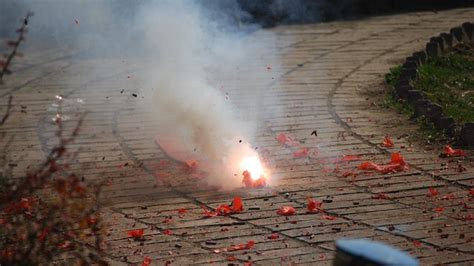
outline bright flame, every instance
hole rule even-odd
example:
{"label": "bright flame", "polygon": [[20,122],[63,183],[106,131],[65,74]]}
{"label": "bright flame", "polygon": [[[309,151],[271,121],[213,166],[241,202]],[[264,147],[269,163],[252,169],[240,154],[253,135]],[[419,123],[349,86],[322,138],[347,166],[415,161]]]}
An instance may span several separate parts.
{"label": "bright flame", "polygon": [[251,177],[254,181],[258,179],[263,175],[264,175],[264,170],[262,165],[258,156],[251,156],[253,157],[248,157],[243,160],[240,167],[242,172],[246,170],[250,173]]}

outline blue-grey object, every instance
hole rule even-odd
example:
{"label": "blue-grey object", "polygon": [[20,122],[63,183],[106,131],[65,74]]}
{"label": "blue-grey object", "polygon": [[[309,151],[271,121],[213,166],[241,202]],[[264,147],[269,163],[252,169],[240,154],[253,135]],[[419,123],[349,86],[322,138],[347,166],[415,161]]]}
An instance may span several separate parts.
{"label": "blue-grey object", "polygon": [[341,266],[352,265],[356,266],[377,265],[409,265],[418,266],[419,262],[408,254],[388,245],[379,242],[371,241],[367,239],[342,239],[336,241],[336,255],[332,265],[337,266]]}

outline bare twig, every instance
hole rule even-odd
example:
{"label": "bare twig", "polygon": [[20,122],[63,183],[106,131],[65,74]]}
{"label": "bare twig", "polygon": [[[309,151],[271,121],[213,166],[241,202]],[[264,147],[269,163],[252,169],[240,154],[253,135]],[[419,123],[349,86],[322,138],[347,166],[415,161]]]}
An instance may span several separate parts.
{"label": "bare twig", "polygon": [[13,96],[11,95],[10,94],[7,105],[7,109],[6,109],[5,113],[0,121],[0,126],[1,126],[5,123],[8,118],[9,117],[12,106],[12,102]]}
{"label": "bare twig", "polygon": [[22,26],[15,31],[19,33],[18,38],[15,40],[8,40],[7,43],[8,46],[12,47],[12,49],[10,53],[6,55],[6,59],[4,60],[0,60],[0,69],[1,67],[0,76],[0,84],[2,83],[3,77],[6,74],[11,74],[11,70],[9,70],[9,67],[12,61],[15,56],[21,56],[21,54],[17,51],[20,44],[25,39],[24,37],[25,33],[26,35],[29,18],[33,16],[35,14],[31,12],[28,12],[24,19],[23,18]]}

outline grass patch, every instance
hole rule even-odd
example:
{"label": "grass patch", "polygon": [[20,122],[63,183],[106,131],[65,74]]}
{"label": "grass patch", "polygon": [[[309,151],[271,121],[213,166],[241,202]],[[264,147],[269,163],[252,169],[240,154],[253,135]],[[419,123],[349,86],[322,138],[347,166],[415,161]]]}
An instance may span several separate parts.
{"label": "grass patch", "polygon": [[454,118],[458,124],[462,124],[468,122],[474,122],[474,50],[463,50],[461,51],[453,51],[441,57],[429,59],[427,62],[418,68],[418,78],[413,82],[413,86],[417,89],[423,91],[426,95],[428,99],[442,106],[445,114]]}

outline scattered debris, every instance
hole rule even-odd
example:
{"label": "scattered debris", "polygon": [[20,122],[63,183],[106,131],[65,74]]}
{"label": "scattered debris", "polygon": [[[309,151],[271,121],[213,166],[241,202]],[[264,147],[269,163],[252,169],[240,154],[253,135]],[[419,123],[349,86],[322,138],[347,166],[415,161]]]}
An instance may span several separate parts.
{"label": "scattered debris", "polygon": [[391,148],[395,145],[394,144],[392,140],[389,136],[385,136],[385,137],[382,143],[382,146],[389,148]]}
{"label": "scattered debris", "polygon": [[404,159],[400,154],[399,152],[392,153],[391,160],[392,161],[388,164],[384,165],[379,165],[370,161],[363,162],[363,163],[358,166],[359,171],[360,170],[366,170],[370,171],[372,170],[377,171],[384,174],[395,172],[404,171],[408,169],[408,165],[406,163]]}
{"label": "scattered debris", "polygon": [[219,249],[214,249],[213,252],[217,254],[225,252],[237,251],[239,250],[250,249],[255,246],[255,242],[250,240],[250,241],[246,242],[248,243],[235,245],[232,246]]}
{"label": "scattered debris", "polygon": [[372,199],[382,199],[386,200],[390,199],[390,197],[384,193],[379,193],[376,195],[371,196]]}
{"label": "scattered debris", "polygon": [[279,235],[277,233],[273,233],[267,238],[273,240],[279,239]]}
{"label": "scattered debris", "polygon": [[301,158],[308,157],[309,153],[309,149],[307,148],[302,148],[297,151],[293,153],[293,157],[296,158]]}
{"label": "scattered debris", "polygon": [[284,145],[298,147],[299,145],[299,143],[288,136],[284,133],[279,133],[276,138],[278,142]]}
{"label": "scattered debris", "polygon": [[427,196],[431,197],[435,197],[435,196],[439,195],[439,191],[437,189],[433,188],[429,188],[429,190]]}
{"label": "scattered debris", "polygon": [[296,210],[291,206],[281,206],[277,212],[278,215],[286,216],[290,216],[295,214],[296,212]]}
{"label": "scattered debris", "polygon": [[322,210],[322,202],[320,202],[311,198],[308,198],[307,201],[307,211],[311,213],[316,213]]}
{"label": "scattered debris", "polygon": [[135,239],[135,240],[143,238],[144,233],[144,229],[137,229],[135,230],[131,230],[127,232],[128,236]]}
{"label": "scattered debris", "polygon": [[446,145],[443,150],[443,154],[442,152],[441,157],[454,157],[465,156],[465,152],[463,150],[459,149],[453,149],[451,146],[447,145]]}
{"label": "scattered debris", "polygon": [[147,256],[143,259],[142,266],[147,266],[151,265],[151,261],[152,261],[150,257]]}

